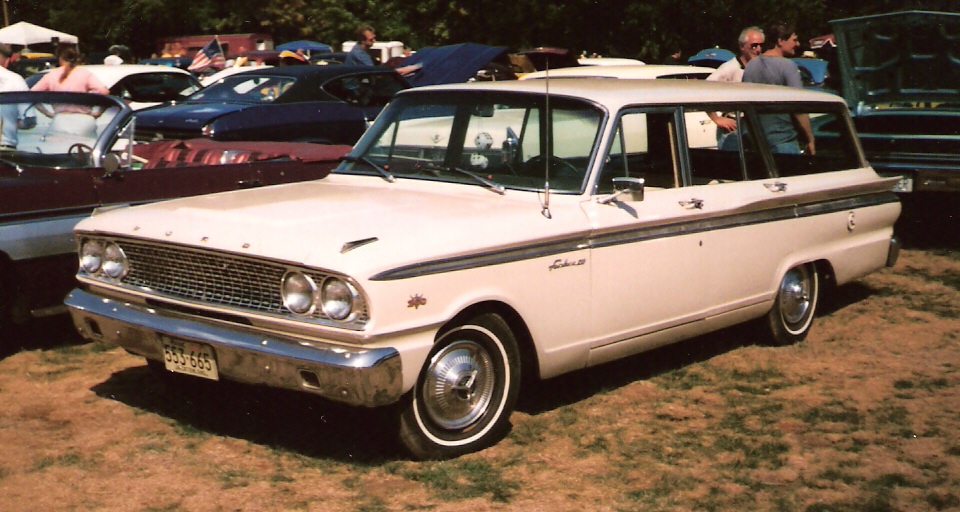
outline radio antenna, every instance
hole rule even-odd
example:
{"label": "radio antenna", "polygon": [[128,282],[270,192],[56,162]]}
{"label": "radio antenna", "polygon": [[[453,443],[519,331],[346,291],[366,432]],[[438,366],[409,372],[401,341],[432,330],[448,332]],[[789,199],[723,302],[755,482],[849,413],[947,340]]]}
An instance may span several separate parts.
{"label": "radio antenna", "polygon": [[551,55],[547,54],[545,60],[545,80],[546,86],[545,93],[545,146],[542,152],[545,152],[545,157],[543,158],[545,175],[544,197],[541,214],[548,219],[552,219],[552,215],[550,209],[550,185],[549,181],[550,177],[549,171],[550,163],[551,144],[552,118],[550,107],[550,68],[549,63]]}

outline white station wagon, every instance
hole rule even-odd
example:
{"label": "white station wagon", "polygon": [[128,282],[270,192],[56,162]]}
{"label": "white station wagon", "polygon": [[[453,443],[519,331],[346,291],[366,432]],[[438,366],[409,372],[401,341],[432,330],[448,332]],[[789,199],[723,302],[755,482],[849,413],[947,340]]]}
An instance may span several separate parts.
{"label": "white station wagon", "polygon": [[[76,228],[80,265],[79,286],[67,299],[76,326],[85,338],[113,343],[144,357],[155,370],[297,390],[358,406],[400,405],[399,439],[418,458],[454,457],[495,443],[508,431],[522,376],[545,378],[618,359],[745,321],[757,321],[777,345],[805,338],[825,284],[845,283],[895,262],[899,246],[891,230],[901,207],[891,190],[897,178],[881,179],[865,162],[843,100],[837,96],[772,86],[705,82],[584,79],[463,84],[413,89],[398,94],[335,172],[322,180],[196,197],[106,212],[83,221]],[[688,147],[689,113],[716,111],[740,120],[738,138],[719,147]],[[797,124],[830,125],[811,154]]]}

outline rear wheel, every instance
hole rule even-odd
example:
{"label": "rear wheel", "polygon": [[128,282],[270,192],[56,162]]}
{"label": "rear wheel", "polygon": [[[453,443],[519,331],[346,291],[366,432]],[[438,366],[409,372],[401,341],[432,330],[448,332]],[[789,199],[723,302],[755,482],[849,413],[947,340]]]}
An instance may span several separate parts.
{"label": "rear wheel", "polygon": [[404,399],[401,412],[400,431],[401,442],[418,459],[445,459],[476,451],[495,443],[505,435],[509,427],[509,417],[515,405],[519,389],[520,369],[519,354],[515,338],[504,320],[496,314],[483,314],[444,332],[439,338],[414,388]]}
{"label": "rear wheel", "polygon": [[780,283],[775,303],[767,315],[766,322],[771,343],[780,346],[796,343],[805,339],[812,324],[819,296],[819,280],[816,266],[812,263],[807,263],[790,269],[783,277]]}

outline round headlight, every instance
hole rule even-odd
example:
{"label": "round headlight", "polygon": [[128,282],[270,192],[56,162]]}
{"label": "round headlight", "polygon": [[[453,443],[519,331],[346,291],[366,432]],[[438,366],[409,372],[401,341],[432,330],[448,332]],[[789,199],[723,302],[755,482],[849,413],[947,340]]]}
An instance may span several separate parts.
{"label": "round headlight", "polygon": [[95,274],[100,270],[104,251],[103,245],[99,240],[87,239],[82,242],[79,256],[80,258],[80,265],[83,270],[89,274]]}
{"label": "round headlight", "polygon": [[284,275],[282,282],[282,294],[284,306],[296,314],[304,315],[312,313],[315,307],[317,292],[317,287],[313,280],[309,277],[300,272],[292,271]]}
{"label": "round headlight", "polygon": [[321,302],[323,312],[329,317],[336,320],[343,320],[349,317],[353,311],[355,301],[357,297],[357,292],[350,284],[336,278],[329,278],[324,282],[321,293]]}
{"label": "round headlight", "polygon": [[115,243],[110,242],[106,247],[103,254],[103,260],[102,265],[103,273],[107,276],[114,279],[119,279],[125,276],[128,271],[128,261],[122,249]]}

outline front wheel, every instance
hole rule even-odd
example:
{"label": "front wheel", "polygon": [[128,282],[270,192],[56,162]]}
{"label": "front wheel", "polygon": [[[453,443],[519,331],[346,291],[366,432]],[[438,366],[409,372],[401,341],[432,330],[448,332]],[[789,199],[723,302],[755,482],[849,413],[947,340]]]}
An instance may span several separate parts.
{"label": "front wheel", "polygon": [[790,269],[781,280],[774,305],[768,313],[766,320],[771,343],[780,346],[801,342],[807,335],[811,326],[818,301],[819,289],[819,282],[816,267],[813,263],[807,263]]}
{"label": "front wheel", "polygon": [[505,321],[497,314],[482,314],[460,325],[445,331],[439,338],[414,388],[404,399],[400,420],[400,436],[402,444],[418,459],[448,459],[479,450],[493,444],[505,435],[509,427],[509,417],[515,405],[519,390],[520,370],[519,352],[514,336]]}

